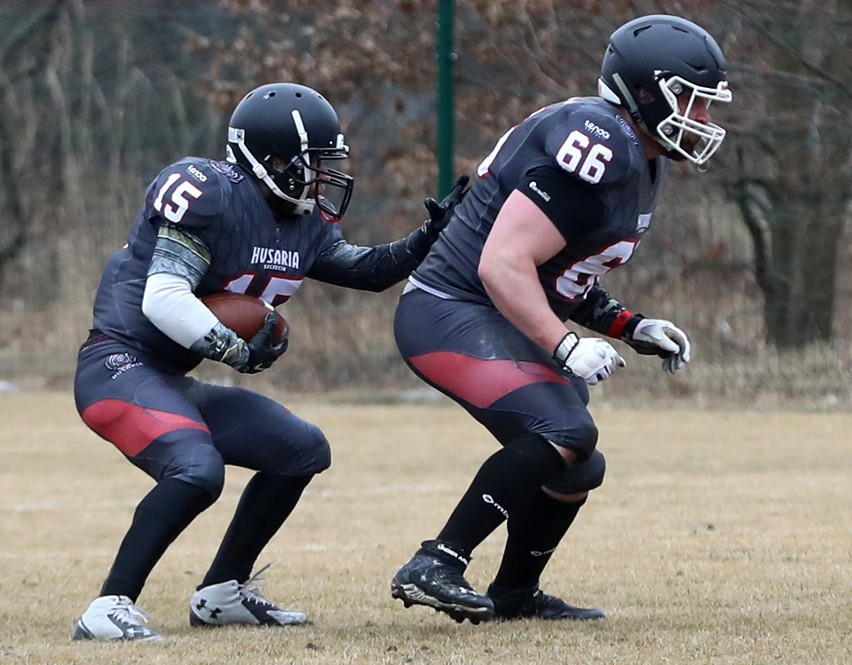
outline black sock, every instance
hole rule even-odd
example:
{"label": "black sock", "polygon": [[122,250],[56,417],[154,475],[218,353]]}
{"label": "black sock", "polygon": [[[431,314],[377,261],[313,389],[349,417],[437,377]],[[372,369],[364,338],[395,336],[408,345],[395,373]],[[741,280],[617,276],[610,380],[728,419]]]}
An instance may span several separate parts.
{"label": "black sock", "polygon": [[540,489],[529,501],[511,515],[507,525],[509,534],[500,567],[493,585],[508,589],[532,588],[538,585],[540,577],[554,551],[574,520],[585,500],[572,503],[563,502],[549,496]]}
{"label": "black sock", "polygon": [[271,474],[257,473],[250,481],[244,490],[235,513],[212,564],[199,588],[232,580],[242,583],[248,579],[258,556],[297,505],[303,491],[313,476],[289,477]]}
{"label": "black sock", "polygon": [[135,511],[133,521],[120,546],[112,567],[102,587],[100,595],[124,595],[136,601],[151,571],[168,547],[196,516],[212,504],[215,499],[206,489],[172,478],[167,478],[158,483],[140,502]]}
{"label": "black sock", "polygon": [[565,468],[563,457],[548,441],[538,435],[524,435],[491,456],[481,467],[467,490],[436,539],[453,544],[468,555],[479,544],[542,485]]}

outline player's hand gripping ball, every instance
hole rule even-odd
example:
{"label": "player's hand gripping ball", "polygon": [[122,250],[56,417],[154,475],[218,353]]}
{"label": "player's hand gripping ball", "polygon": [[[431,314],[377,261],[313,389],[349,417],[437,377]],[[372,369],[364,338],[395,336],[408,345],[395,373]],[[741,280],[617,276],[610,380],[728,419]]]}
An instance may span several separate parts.
{"label": "player's hand gripping ball", "polygon": [[262,327],[267,315],[271,312],[275,313],[276,321],[271,340],[273,345],[279,344],[289,337],[289,326],[286,320],[268,303],[259,298],[244,294],[225,292],[205,296],[200,299],[223,324],[235,332],[242,339],[248,341],[252,339]]}

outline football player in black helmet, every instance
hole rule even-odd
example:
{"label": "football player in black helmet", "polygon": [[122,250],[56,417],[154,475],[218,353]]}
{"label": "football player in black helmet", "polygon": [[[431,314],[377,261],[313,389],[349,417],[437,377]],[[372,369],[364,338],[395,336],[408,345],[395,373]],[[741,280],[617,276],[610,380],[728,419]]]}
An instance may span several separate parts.
{"label": "football player in black helmet", "polygon": [[253,295],[276,307],[287,301],[307,278],[355,289],[381,291],[404,279],[426,254],[464,193],[465,177],[441,203],[427,198],[428,221],[402,239],[373,247],[354,246],[344,239],[340,224],[352,192],[352,177],[327,165],[349,156],[334,109],[316,90],[291,83],[275,83],[254,89],[236,106],[228,126],[227,160],[185,157],[163,169],[148,186],[141,210],[130,228],[127,245],[109,258],[95,296],[93,329],[80,350],[74,387],[76,406],[85,424],[156,481],[154,488],[141,500],[100,592],[75,625],[74,639],[160,641],[136,603],[148,576],[171,543],[222,492],[227,464],[256,470],[245,489],[217,553],[187,605],[192,626],[236,624],[283,626],[305,622],[305,613],[273,605],[250,582],[257,557],[290,514],[311,479],[330,465],[330,446],[322,431],[271,399],[245,388],[210,384],[187,376],[204,358],[223,363],[242,373],[254,374],[271,367],[287,348],[287,341],[272,342],[273,315],[252,339],[242,339],[200,301],[207,294],[231,292]]}
{"label": "football player in black helmet", "polygon": [[[411,274],[395,315],[395,337],[404,360],[419,377],[456,401],[491,432],[502,448],[484,462],[438,535],[424,543],[392,579],[390,592],[407,606],[420,603],[446,613],[460,622],[529,617],[544,619],[598,619],[605,615],[598,609],[577,607],[540,589],[541,574],[590,493],[603,482],[606,461],[597,446],[598,430],[588,408],[589,386],[605,380],[626,362],[605,337],[625,342],[639,353],[661,357],[664,371],[676,373],[690,361],[691,345],[686,333],[669,321],[632,313],[604,290],[601,279],[608,271],[627,262],[648,229],[672,160],[687,160],[703,168],[724,139],[725,131],[710,121],[709,103],[730,101],[722,52],[708,32],[683,18],[656,15],[633,20],[614,32],[603,60],[599,96],[567,99],[540,109],[505,133],[477,169],[479,177],[423,263]],[[501,564],[485,594],[476,592],[463,576],[474,549],[505,521],[508,535]],[[567,320],[591,331],[596,336],[580,337]]]}
{"label": "football player in black helmet", "polygon": [[[229,162],[241,165],[267,186],[271,205],[281,207],[276,198],[287,203],[297,214],[310,215],[316,205],[327,219],[337,221],[343,217],[348,206],[353,186],[352,176],[326,167],[325,162],[348,159],[349,149],[341,132],[337,114],[328,101],[318,92],[302,85],[290,83],[277,83],[263,86],[247,94],[235,109],[229,122],[227,153]],[[329,199],[336,193],[337,205]]]}
{"label": "football player in black helmet", "polygon": [[726,63],[720,48],[712,36],[699,26],[680,17],[664,15],[651,15],[628,22],[612,34],[603,61],[599,87],[600,96],[613,103],[624,107],[641,130],[663,145],[669,157],[676,160],[688,160],[699,166],[705,165],[722,143],[726,134],[724,129],[708,120],[711,101],[730,102],[731,96],[726,78]]}

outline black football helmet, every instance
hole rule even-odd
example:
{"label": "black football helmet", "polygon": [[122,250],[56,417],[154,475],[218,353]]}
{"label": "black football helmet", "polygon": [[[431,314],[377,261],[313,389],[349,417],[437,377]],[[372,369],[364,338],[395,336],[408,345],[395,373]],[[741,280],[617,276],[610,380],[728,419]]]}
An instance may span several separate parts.
{"label": "black football helmet", "polygon": [[[625,107],[638,125],[667,149],[672,156],[680,156],[700,166],[706,163],[724,140],[726,133],[720,126],[690,119],[689,115],[697,99],[710,101],[731,102],[731,96],[726,79],[726,63],[720,48],[712,36],[698,25],[680,17],[665,15],[648,15],[628,22],[612,34],[603,59],[599,88],[600,95],[611,102]],[[698,139],[691,149],[685,149],[681,141],[687,133]],[[678,96],[690,94],[683,112],[678,107]]]}
{"label": "black football helmet", "polygon": [[[228,129],[227,160],[242,166],[267,185],[276,196],[292,204],[297,214],[310,214],[317,205],[325,218],[331,221],[340,221],[348,207],[354,182],[351,175],[325,167],[325,162],[349,158],[336,111],[321,94],[308,87],[291,83],[274,83],[262,86],[248,93],[236,107],[231,117]],[[273,158],[279,158],[287,164],[283,170],[274,169]]]}

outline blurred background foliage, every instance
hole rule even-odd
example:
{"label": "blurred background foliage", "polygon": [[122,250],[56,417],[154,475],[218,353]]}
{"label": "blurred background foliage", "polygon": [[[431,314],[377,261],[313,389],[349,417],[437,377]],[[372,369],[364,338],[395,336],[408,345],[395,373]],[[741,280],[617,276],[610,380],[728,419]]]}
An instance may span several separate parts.
{"label": "blurred background foliage", "polygon": [[[348,169],[356,178],[355,199],[344,223],[349,241],[368,245],[398,237],[423,221],[422,198],[436,193],[436,17],[439,0],[183,0],[3,0],[0,13],[0,380],[66,389],[70,384],[77,347],[87,333],[94,290],[106,256],[122,245],[146,185],[162,167],[186,154],[222,157],[227,117],[243,93],[267,81],[292,80],[320,89],[338,109],[352,154]],[[565,97],[593,94],[607,36],[626,20],[646,13],[674,13],[696,21],[716,36],[728,58],[733,104],[714,111],[730,135],[707,174],[679,164],[669,182],[653,228],[629,267],[607,276],[607,289],[637,312],[673,319],[692,334],[696,355],[687,372],[665,379],[654,361],[627,353],[628,369],[600,390],[607,396],[770,401],[782,398],[830,407],[852,403],[852,204],[852,48],[852,8],[847,0],[651,1],[461,0],[455,1],[455,169],[470,174],[500,135],[537,108]],[[397,358],[390,326],[399,288],[374,296],[310,283],[282,310],[293,330],[291,349],[280,367],[263,379],[291,390],[366,389],[395,392],[420,385]],[[212,365],[201,374],[237,383],[245,379]]]}

